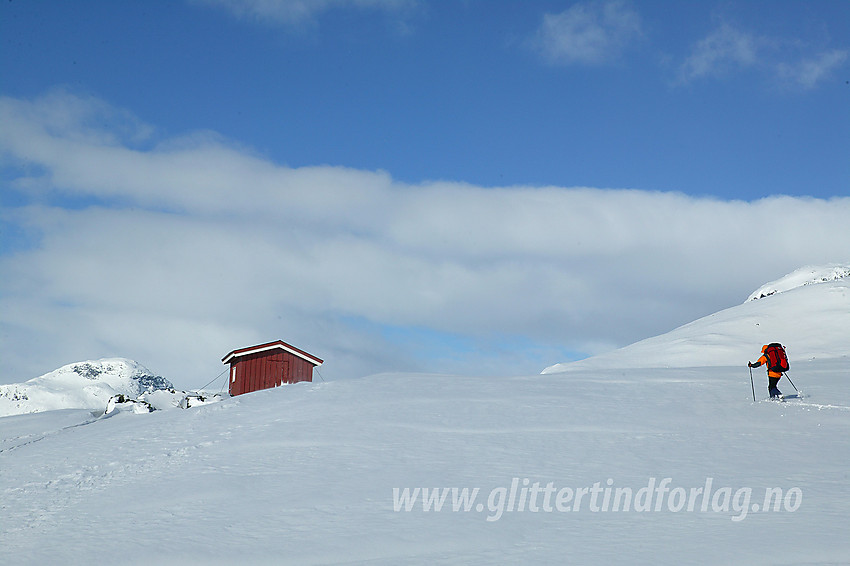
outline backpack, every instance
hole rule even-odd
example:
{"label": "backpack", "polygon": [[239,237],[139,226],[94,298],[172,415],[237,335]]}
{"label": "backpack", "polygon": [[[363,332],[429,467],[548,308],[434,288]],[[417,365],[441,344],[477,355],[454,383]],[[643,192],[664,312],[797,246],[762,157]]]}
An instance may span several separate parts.
{"label": "backpack", "polygon": [[788,371],[789,365],[786,353],[783,346],[778,343],[770,343],[764,352],[764,354],[768,360],[767,366],[769,371],[777,373],[782,373]]}

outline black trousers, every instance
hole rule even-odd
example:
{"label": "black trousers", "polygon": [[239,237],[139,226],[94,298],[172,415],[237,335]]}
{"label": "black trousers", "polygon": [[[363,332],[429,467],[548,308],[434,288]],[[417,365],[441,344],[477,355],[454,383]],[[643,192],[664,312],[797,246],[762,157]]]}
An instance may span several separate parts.
{"label": "black trousers", "polygon": [[774,389],[778,389],[777,385],[781,377],[772,377],[768,376],[769,383],[768,386],[768,390],[769,392],[773,390]]}

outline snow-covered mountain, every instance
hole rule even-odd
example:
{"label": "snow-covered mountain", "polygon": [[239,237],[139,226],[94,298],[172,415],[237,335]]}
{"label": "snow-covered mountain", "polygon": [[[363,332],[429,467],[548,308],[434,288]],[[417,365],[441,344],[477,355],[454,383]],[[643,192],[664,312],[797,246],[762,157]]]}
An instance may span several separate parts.
{"label": "snow-covered mountain", "polygon": [[0,417],[4,416],[61,409],[90,409],[103,410],[111,397],[120,394],[133,398],[158,390],[173,389],[173,385],[166,379],[153,373],[138,362],[122,358],[107,358],[69,364],[24,383],[0,385]]}
{"label": "snow-covered mountain", "polygon": [[830,265],[823,267],[805,267],[759,288],[745,302],[682,326],[662,335],[646,339],[612,352],[575,362],[558,364],[545,368],[542,374],[593,368],[621,368],[735,366],[745,365],[759,356],[762,345],[777,341],[784,345],[792,363],[803,360],[841,358],[850,356],[850,266]]}

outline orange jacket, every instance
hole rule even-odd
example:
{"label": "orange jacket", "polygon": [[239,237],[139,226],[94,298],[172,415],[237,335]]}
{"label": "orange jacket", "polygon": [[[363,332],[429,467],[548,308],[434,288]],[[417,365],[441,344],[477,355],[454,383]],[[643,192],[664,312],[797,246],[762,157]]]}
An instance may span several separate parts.
{"label": "orange jacket", "polygon": [[[754,367],[758,367],[763,364],[768,364],[768,360],[766,356],[762,355],[757,361],[754,365]],[[780,373],[768,370],[768,377],[774,377],[779,378],[783,375]]]}
{"label": "orange jacket", "polygon": [[[752,367],[758,367],[763,364],[768,365],[769,361],[767,357],[764,353],[767,348],[766,344],[762,349],[762,355]],[[768,368],[768,377],[781,378],[783,373],[778,372],[770,371]]]}

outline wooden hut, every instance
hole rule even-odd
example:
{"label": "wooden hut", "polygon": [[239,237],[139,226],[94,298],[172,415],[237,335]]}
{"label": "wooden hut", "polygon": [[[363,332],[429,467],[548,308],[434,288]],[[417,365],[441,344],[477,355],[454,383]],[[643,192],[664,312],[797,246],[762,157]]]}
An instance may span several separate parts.
{"label": "wooden hut", "polygon": [[282,341],[277,341],[235,350],[226,355],[221,361],[225,364],[230,364],[229,393],[233,396],[278,386],[284,383],[294,383],[302,381],[312,381],[312,368],[323,364],[322,360]]}

